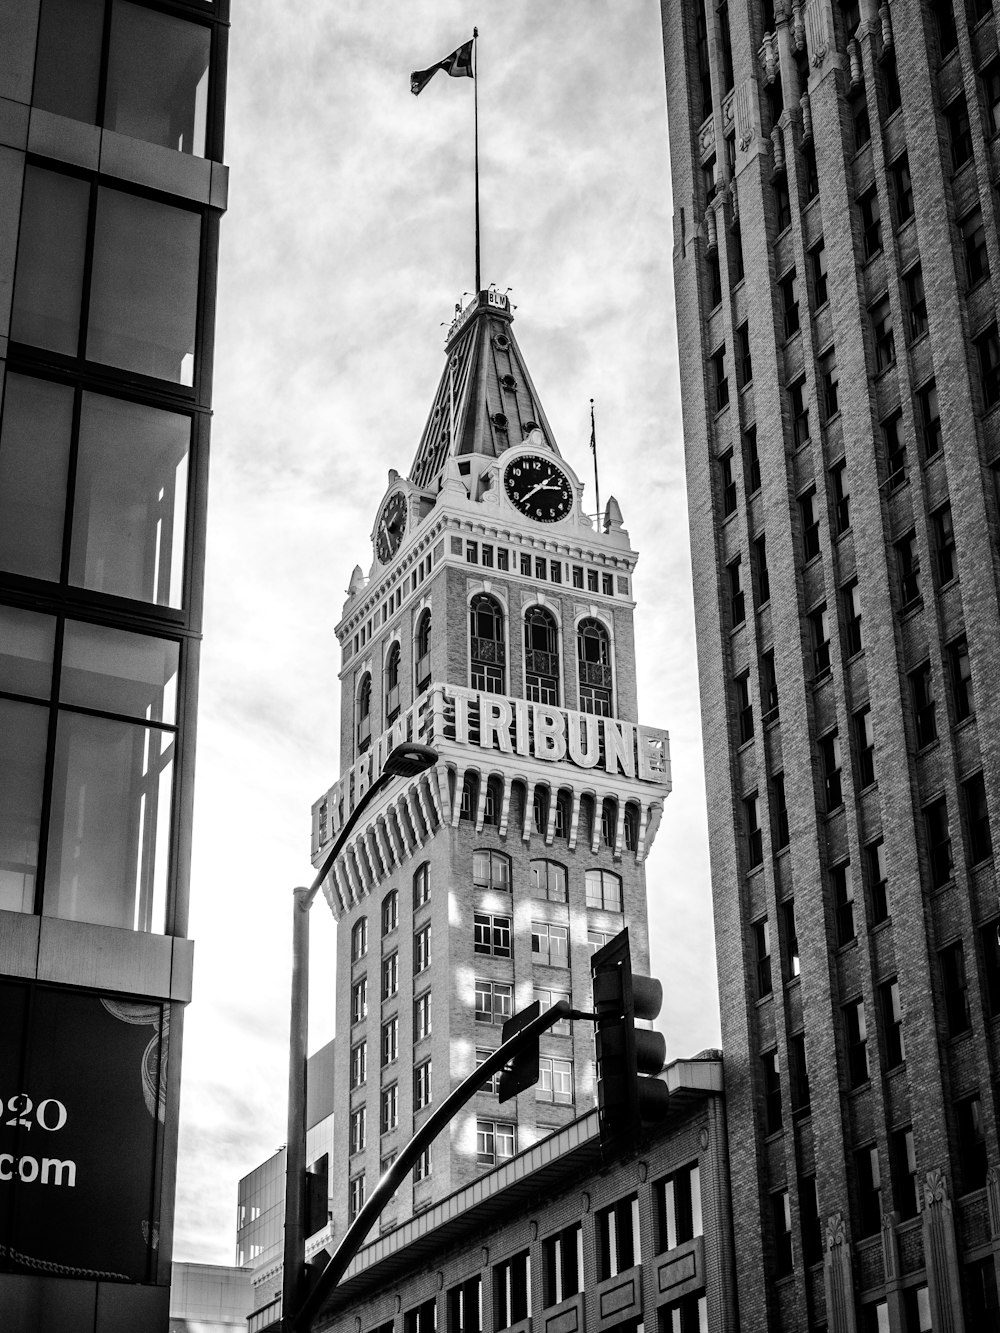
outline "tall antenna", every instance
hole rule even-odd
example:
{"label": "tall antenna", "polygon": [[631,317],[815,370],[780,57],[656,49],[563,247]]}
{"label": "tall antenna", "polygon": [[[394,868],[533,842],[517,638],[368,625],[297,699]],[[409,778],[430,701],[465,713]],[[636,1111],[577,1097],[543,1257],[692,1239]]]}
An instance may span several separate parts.
{"label": "tall antenna", "polygon": [[594,399],[590,398],[590,405],[591,426],[590,445],[593,456],[595,487],[598,524],[600,525],[601,517],[601,510],[598,471],[594,403]]}
{"label": "tall antenna", "polygon": [[481,288],[480,225],[479,157],[478,114],[478,27],[474,27],[473,40],[474,121],[475,149],[475,286],[476,301]]}

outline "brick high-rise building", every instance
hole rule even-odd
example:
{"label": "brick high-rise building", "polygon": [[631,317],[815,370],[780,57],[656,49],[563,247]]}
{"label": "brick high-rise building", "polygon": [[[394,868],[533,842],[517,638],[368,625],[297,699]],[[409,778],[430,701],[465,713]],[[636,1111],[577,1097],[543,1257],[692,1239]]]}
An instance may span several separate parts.
{"label": "brick high-rise building", "polygon": [[996,1261],[1000,1245],[996,1078],[1000,1072],[1000,958],[994,848],[1000,811],[1000,611],[998,605],[1000,350],[997,327],[1000,80],[995,14],[989,3],[747,0],[662,0],[675,217],[674,260],[680,359],[742,1328],[749,1329],[973,1330],[998,1327]]}
{"label": "brick high-rise building", "polygon": [[[334,866],[325,890],[338,924],[332,1219],[336,1240],[396,1152],[447,1093],[499,1044],[502,1021],[537,998],[543,1006],[569,995],[580,1008],[590,1003],[590,952],[629,924],[636,970],[648,971],[645,862],[670,784],[665,732],[637,725],[632,583],[636,558],[613,498],[598,525],[581,510],[582,483],[558,450],[512,332],[508,298],[492,290],[477,293],[448,330],[446,367],[408,479],[392,471],[374,521],[368,575],[355,568],[338,632],[342,650],[341,780],[314,806],[314,855],[318,860],[390,747],[411,737],[436,746],[439,764],[415,780],[392,784],[376,802]],[[540,1083],[501,1107],[495,1089],[483,1090],[435,1142],[382,1217],[383,1228],[398,1224],[573,1119],[594,1103],[593,1027],[566,1022],[542,1038]]]}
{"label": "brick high-rise building", "polygon": [[229,0],[0,0],[0,1071],[0,1327],[20,1333],[61,1328],[96,1333],[167,1329],[183,1011],[191,995],[192,944],[187,940],[190,839],[212,374],[216,255],[228,180],[221,159]]}

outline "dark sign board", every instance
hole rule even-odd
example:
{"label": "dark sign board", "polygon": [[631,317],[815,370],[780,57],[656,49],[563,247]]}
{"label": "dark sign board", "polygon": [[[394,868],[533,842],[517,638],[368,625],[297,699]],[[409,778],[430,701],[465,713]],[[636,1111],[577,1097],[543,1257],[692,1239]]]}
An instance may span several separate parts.
{"label": "dark sign board", "polygon": [[0,1270],[128,1281],[151,1281],[158,1220],[157,1166],[166,1084],[165,1009],[161,1004],[5,982],[0,983]]}

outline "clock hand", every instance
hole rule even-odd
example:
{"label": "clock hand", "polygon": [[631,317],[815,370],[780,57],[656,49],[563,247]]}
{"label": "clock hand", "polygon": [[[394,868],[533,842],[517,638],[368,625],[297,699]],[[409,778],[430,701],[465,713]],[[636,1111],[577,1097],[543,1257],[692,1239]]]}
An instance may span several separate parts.
{"label": "clock hand", "polygon": [[549,489],[555,489],[550,479],[537,484],[522,497],[522,502],[526,501],[534,496],[538,491]]}

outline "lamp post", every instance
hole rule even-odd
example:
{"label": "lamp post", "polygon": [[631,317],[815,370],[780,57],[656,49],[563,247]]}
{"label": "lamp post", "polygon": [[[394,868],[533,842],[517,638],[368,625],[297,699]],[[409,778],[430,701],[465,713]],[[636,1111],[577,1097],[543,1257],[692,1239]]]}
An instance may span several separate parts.
{"label": "lamp post", "polygon": [[374,799],[395,777],[412,777],[432,767],[439,757],[433,748],[415,743],[402,743],[389,752],[381,772],[350,813],[310,886],[293,890],[293,953],[291,987],[288,1101],[282,1304],[282,1329],[290,1331],[292,1318],[303,1297],[301,1288],[305,1250],[305,1185],[309,959],[309,909],[358,820]]}

